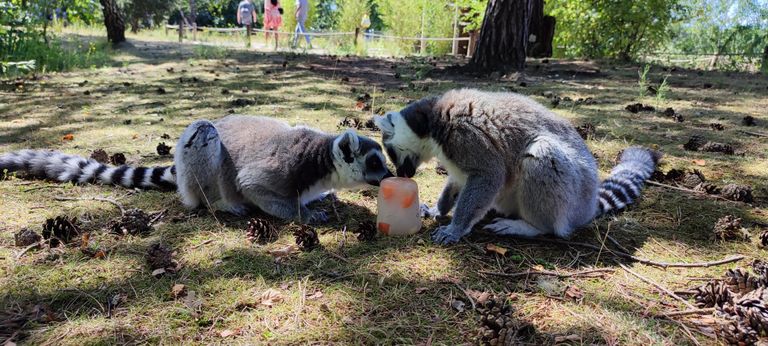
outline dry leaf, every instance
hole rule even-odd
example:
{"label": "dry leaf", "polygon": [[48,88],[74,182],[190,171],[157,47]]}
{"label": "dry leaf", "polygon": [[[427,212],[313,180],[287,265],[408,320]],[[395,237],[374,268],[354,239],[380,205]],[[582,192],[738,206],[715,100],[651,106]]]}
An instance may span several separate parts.
{"label": "dry leaf", "polygon": [[699,166],[704,166],[706,165],[706,161],[702,159],[697,159],[692,161],[693,163]]}
{"label": "dry leaf", "polygon": [[283,301],[284,299],[283,294],[278,291],[271,288],[262,293],[261,298],[260,304],[271,307],[275,304]]}
{"label": "dry leaf", "polygon": [[186,286],[182,284],[174,284],[171,290],[171,292],[174,298],[178,298],[186,294]]}
{"label": "dry leaf", "polygon": [[93,258],[101,259],[106,257],[106,252],[105,254],[104,250],[98,250],[93,256]]}
{"label": "dry leaf", "polygon": [[234,330],[230,330],[228,329],[221,332],[220,331],[220,335],[223,339],[224,338],[231,336],[239,335],[241,332],[241,330],[242,329],[238,328]]}
{"label": "dry leaf", "polygon": [[82,234],[81,239],[80,249],[83,250],[87,249],[88,247],[89,242],[90,238],[90,233],[86,232]]}
{"label": "dry leaf", "polygon": [[489,242],[486,246],[486,250],[487,252],[499,254],[499,255],[504,256],[508,250],[509,249],[490,243]]}
{"label": "dry leaf", "polygon": [[160,269],[155,269],[152,273],[153,276],[158,277],[165,273],[167,271],[163,268],[158,268]]}
{"label": "dry leaf", "polygon": [[74,139],[74,135],[72,134],[67,134],[62,137],[62,140],[67,141],[72,141]]}
{"label": "dry leaf", "polygon": [[578,287],[574,286],[569,286],[565,289],[564,293],[565,297],[577,301],[583,299],[584,295],[584,294]]}
{"label": "dry leaf", "polygon": [[134,140],[138,138],[138,134],[134,134],[132,137],[133,140],[134,138]]}
{"label": "dry leaf", "polygon": [[556,336],[555,339],[555,343],[563,343],[567,341],[570,341],[578,343],[582,340],[580,336],[575,334],[571,334],[573,335],[561,336]]}
{"label": "dry leaf", "polygon": [[324,295],[321,291],[317,290],[319,291],[315,291],[312,295],[306,297],[306,299],[311,300],[313,300],[318,299],[323,297]]}
{"label": "dry leaf", "polygon": [[427,287],[418,287],[415,289],[415,293],[417,294],[421,294],[429,290],[428,289]]}
{"label": "dry leaf", "polygon": [[285,257],[287,257],[297,252],[298,250],[295,245],[288,245],[286,247],[269,251],[270,255],[272,255],[276,260]]}
{"label": "dry leaf", "polygon": [[487,302],[491,295],[489,292],[485,291],[481,292],[476,290],[467,289],[467,294],[474,299],[477,303],[482,304],[486,302]]}

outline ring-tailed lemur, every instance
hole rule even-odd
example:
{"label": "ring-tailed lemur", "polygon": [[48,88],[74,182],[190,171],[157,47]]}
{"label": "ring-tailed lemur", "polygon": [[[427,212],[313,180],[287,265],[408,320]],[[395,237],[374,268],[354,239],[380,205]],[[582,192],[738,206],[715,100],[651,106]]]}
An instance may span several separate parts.
{"label": "ring-tailed lemur", "polygon": [[114,167],[105,165],[94,160],[49,150],[24,150],[0,155],[0,171],[23,171],[64,182],[84,183],[91,182],[119,185],[130,188],[178,188],[183,204],[189,208],[210,207],[242,215],[254,206],[271,215],[284,219],[293,219],[300,216],[303,222],[327,220],[324,212],[308,210],[306,204],[323,196],[334,189],[353,187],[366,184],[378,185],[381,180],[392,175],[386,167],[386,160],[380,145],[371,139],[358,135],[351,129],[339,135],[330,135],[302,126],[292,127],[284,122],[269,118],[231,115],[214,122],[203,120],[196,121],[187,127],[178,141],[174,157],[174,165],[169,167]]}
{"label": "ring-tailed lemur", "polygon": [[468,89],[448,91],[441,96],[419,100],[400,111],[376,117],[375,122],[382,131],[384,145],[390,158],[396,164],[398,176],[413,176],[421,163],[435,156],[446,167],[449,177],[436,206],[429,211],[436,215],[446,215],[455,207],[453,220],[449,225],[439,227],[432,235],[433,241],[444,244],[456,242],[471,231],[473,226],[492,208],[508,218],[498,218],[484,228],[498,234],[532,237],[541,234],[552,233],[567,239],[576,228],[609,211],[622,209],[638,197],[645,181],[655,169],[661,154],[639,147],[625,149],[619,163],[612,171],[610,177],[600,184],[595,160],[582,139],[570,123],[529,98],[518,94],[484,92]]}

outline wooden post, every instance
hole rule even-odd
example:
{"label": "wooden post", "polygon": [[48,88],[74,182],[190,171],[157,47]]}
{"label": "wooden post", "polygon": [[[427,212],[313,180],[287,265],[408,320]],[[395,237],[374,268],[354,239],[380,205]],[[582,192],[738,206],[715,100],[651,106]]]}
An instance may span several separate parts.
{"label": "wooden post", "polygon": [[360,33],[360,28],[358,27],[355,28],[354,41],[354,46],[357,47],[358,45],[358,41]]}
{"label": "wooden post", "polygon": [[425,15],[426,7],[422,1],[422,11],[421,22],[420,43],[420,53],[421,55],[425,55],[426,51],[426,41],[424,40],[425,32]]}
{"label": "wooden post", "polygon": [[246,47],[249,48],[251,47],[251,40],[252,28],[252,24],[247,24],[246,27]]}
{"label": "wooden post", "polygon": [[184,21],[182,20],[181,20],[180,19],[178,27],[178,31],[179,35],[178,40],[180,43],[183,41]]}
{"label": "wooden post", "polygon": [[168,25],[169,25],[166,21],[165,28],[165,36],[168,36]]}
{"label": "wooden post", "polygon": [[195,21],[193,24],[192,22],[193,39],[193,41],[197,41],[197,25]]}

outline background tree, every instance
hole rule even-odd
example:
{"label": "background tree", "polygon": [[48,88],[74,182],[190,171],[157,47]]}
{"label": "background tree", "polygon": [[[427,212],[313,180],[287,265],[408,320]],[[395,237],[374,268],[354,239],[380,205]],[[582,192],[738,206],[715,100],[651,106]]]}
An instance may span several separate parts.
{"label": "background tree", "polygon": [[[397,36],[412,37],[451,37],[453,32],[454,9],[448,5],[454,3],[450,1],[422,0],[407,2],[396,0],[377,0],[373,3],[378,6],[386,31]],[[447,52],[451,46],[451,41],[427,41],[425,45],[426,52],[437,53]],[[399,50],[409,53],[419,46],[419,42],[411,40],[398,41]]]}
{"label": "background tree", "polygon": [[353,31],[360,26],[363,15],[371,12],[371,7],[369,2],[364,0],[338,0],[339,13],[338,22],[338,28],[340,31],[349,32]]}
{"label": "background tree", "polygon": [[105,28],[106,26],[108,40],[114,44],[118,44],[125,41],[125,22],[120,8],[115,0],[99,0],[102,6]]}
{"label": "background tree", "polygon": [[487,6],[476,49],[470,63],[470,67],[477,70],[522,70],[525,65],[526,51],[528,42],[529,26],[534,1],[542,0],[490,0]]}

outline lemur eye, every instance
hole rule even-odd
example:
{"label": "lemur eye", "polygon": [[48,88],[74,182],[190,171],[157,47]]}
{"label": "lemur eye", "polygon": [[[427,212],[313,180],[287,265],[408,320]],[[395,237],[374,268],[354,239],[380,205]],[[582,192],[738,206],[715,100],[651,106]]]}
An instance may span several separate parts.
{"label": "lemur eye", "polygon": [[381,161],[374,155],[370,156],[366,159],[366,167],[371,170],[375,170],[379,169],[383,167]]}

